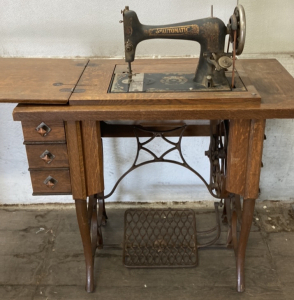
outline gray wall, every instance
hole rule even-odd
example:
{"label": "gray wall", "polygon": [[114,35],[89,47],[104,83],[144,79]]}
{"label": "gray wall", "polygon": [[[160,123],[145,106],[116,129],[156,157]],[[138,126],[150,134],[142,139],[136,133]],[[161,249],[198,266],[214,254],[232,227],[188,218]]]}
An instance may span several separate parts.
{"label": "gray wall", "polygon": [[[0,15],[0,56],[5,57],[123,57],[123,44],[122,25],[118,22],[121,18],[120,10],[126,5],[136,11],[142,23],[149,24],[166,24],[210,16],[210,4],[214,4],[214,15],[227,22],[236,4],[236,0],[214,0],[210,1],[190,0],[173,1],[161,0],[138,1],[62,0],[13,0],[1,0]],[[240,57],[276,57],[294,75],[294,40],[293,35],[294,23],[292,15],[294,10],[294,0],[261,0],[257,1],[245,0],[241,2],[245,8],[247,20],[247,37],[244,54]],[[12,121],[11,115],[14,105],[1,104],[0,119],[0,203],[72,202],[71,197],[32,197],[25,149],[22,143],[22,132],[20,124]],[[178,201],[211,199],[196,177],[176,166],[158,165],[153,168],[143,167],[127,177],[111,200],[146,201]],[[293,120],[271,120],[266,123],[267,140],[265,144],[263,160],[265,166],[262,170],[261,181],[261,199],[291,200],[294,189],[294,168],[292,156],[294,145]],[[105,166],[106,188],[108,192],[116,178],[127,169],[133,160],[135,141],[131,139],[105,139]],[[154,40],[141,43],[138,48],[137,57],[198,56],[199,48],[198,43],[183,41]],[[203,155],[209,144],[208,138],[186,138],[184,142],[184,153],[188,162],[208,178],[208,160]]]}

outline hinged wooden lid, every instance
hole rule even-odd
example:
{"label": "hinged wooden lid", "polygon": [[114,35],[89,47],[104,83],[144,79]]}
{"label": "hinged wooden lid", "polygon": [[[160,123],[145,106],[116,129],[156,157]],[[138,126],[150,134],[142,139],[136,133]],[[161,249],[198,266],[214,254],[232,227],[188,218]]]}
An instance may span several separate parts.
{"label": "hinged wooden lid", "polygon": [[88,59],[40,59],[18,58],[0,58],[0,102],[12,103],[43,104],[66,104],[68,101],[74,89],[88,62]]}

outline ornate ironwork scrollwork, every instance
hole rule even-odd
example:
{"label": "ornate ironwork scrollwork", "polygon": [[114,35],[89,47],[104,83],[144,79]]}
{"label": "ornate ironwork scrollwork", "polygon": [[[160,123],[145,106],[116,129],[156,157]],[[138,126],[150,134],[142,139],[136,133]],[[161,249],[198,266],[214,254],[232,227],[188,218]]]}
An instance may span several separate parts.
{"label": "ornate ironwork scrollwork", "polygon": [[225,188],[226,177],[227,155],[227,151],[229,128],[229,120],[219,120],[217,121],[211,121],[210,130],[211,128],[210,143],[209,150],[204,153],[209,158],[210,162],[210,177],[209,190],[216,198],[223,199],[227,197],[228,193]]}
{"label": "ornate ironwork scrollwork", "polygon": [[222,214],[223,223],[228,225],[227,246],[229,248],[233,248],[235,252],[237,255],[237,251],[239,242],[239,227],[241,226],[242,222],[242,207],[240,195],[232,194],[230,194],[224,201],[223,216]]}
{"label": "ornate ironwork scrollwork", "polygon": [[102,225],[106,224],[107,217],[106,213],[104,200],[103,195],[103,193],[99,193],[101,194],[96,194],[89,197],[88,204],[88,221],[90,229],[90,233],[92,246],[92,254],[94,258],[95,254],[97,248],[102,249],[103,247]]}
{"label": "ornate ironwork scrollwork", "polygon": [[[92,203],[92,208],[94,212],[93,222],[98,224],[96,228],[93,224],[92,231],[94,235],[97,231],[97,238],[93,238],[93,252],[96,244],[99,248],[103,244],[101,226],[106,220],[104,204],[104,199],[109,198],[115,191],[117,187],[124,177],[132,171],[144,165],[159,162],[166,162],[175,164],[184,167],[192,172],[201,179],[210,193],[214,198],[221,199],[220,204],[215,202],[216,220],[216,226],[208,231],[198,232],[199,235],[216,232],[215,238],[207,243],[198,245],[199,248],[209,246],[213,244],[219,239],[221,230],[218,213],[218,207],[222,205],[222,200],[224,200],[223,221],[228,222],[229,228],[227,242],[227,247],[237,249],[238,241],[237,227],[241,220],[241,206],[240,197],[236,195],[228,193],[225,188],[227,165],[227,152],[229,129],[229,120],[217,120],[211,122],[210,129],[211,129],[209,150],[204,153],[210,159],[210,174],[209,183],[194,169],[187,163],[182,153],[181,144],[183,134],[187,126],[186,125],[168,130],[164,131],[157,131],[151,130],[138,126],[134,126],[134,132],[137,142],[137,151],[136,156],[132,165],[117,181],[110,192],[106,196],[100,195],[100,197],[103,201],[98,202],[99,204],[98,219],[96,219],[97,209]],[[146,147],[146,146],[157,137],[161,138],[170,145],[169,149],[159,156]],[[165,135],[175,131],[180,131],[178,142],[174,142],[168,139]],[[144,151],[150,154],[152,158],[139,163],[138,162],[140,151]],[[182,161],[177,161],[167,158],[167,154],[177,150]],[[139,131],[150,133],[150,138],[142,142],[139,140]]]}
{"label": "ornate ironwork scrollwork", "polygon": [[[215,178],[209,185],[199,172],[198,172],[187,163],[182,153],[181,144],[182,139],[184,131],[187,126],[186,125],[165,131],[159,131],[149,130],[145,128],[138,126],[134,126],[134,133],[136,137],[137,141],[137,151],[135,159],[132,165],[117,181],[112,190],[108,194],[104,196],[104,199],[109,198],[115,191],[118,185],[127,174],[136,169],[144,165],[160,162],[165,162],[175,164],[184,167],[194,173],[205,185],[212,196],[219,199],[222,197],[222,194],[218,192],[221,189],[218,187],[214,188],[216,184],[220,182],[221,172],[224,172],[223,165],[225,164],[221,164],[221,167],[215,166],[212,170],[216,169],[215,174]],[[171,145],[171,148],[164,152],[161,156],[157,156],[157,155],[145,146],[156,138],[154,137],[160,137],[166,142]],[[214,145],[220,149],[220,135],[215,136],[211,136],[211,145],[210,150],[212,154],[211,157],[215,157],[216,154]],[[175,131],[180,131],[179,138],[178,142],[173,142],[168,139],[165,134]],[[144,151],[149,153],[153,158],[140,163],[138,161],[140,151]],[[177,161],[165,158],[167,155],[174,151],[178,151],[182,162]],[[150,133],[151,137],[147,140],[142,143],[139,138],[138,131],[142,131]],[[226,158],[221,158],[224,162]],[[213,192],[216,189],[217,192]]]}

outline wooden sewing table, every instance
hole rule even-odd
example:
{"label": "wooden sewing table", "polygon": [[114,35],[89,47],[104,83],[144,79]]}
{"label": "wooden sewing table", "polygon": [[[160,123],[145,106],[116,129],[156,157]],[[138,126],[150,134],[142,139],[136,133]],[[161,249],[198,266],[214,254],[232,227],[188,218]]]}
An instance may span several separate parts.
{"label": "wooden sewing table", "polygon": [[[93,232],[98,230],[104,215],[103,202],[98,201],[98,217],[96,201],[104,192],[103,172],[102,137],[123,137],[132,135],[132,123],[141,124],[164,124],[198,120],[229,120],[230,125],[227,158],[226,191],[243,196],[242,224],[236,247],[237,291],[244,292],[244,263],[246,247],[252,222],[255,200],[258,196],[261,161],[264,136],[265,120],[273,118],[294,118],[294,78],[275,60],[237,60],[236,68],[245,72],[242,80],[246,81],[247,94],[226,92],[220,93],[208,92],[175,93],[115,94],[107,93],[115,65],[126,65],[122,60],[89,60],[33,59],[0,59],[0,102],[19,103],[13,113],[14,120],[22,122],[24,137],[28,157],[34,195],[55,195],[72,194],[75,201],[78,221],[83,244],[86,263],[86,290],[90,293],[94,288],[93,274],[95,249],[99,241]],[[133,72],[148,72],[160,69],[166,72],[194,72],[197,61],[193,59],[185,59],[167,60],[136,60],[133,66]],[[195,122],[185,135],[210,136],[209,125],[199,125]],[[89,204],[85,201],[90,197]],[[117,121],[120,125],[114,125]]]}

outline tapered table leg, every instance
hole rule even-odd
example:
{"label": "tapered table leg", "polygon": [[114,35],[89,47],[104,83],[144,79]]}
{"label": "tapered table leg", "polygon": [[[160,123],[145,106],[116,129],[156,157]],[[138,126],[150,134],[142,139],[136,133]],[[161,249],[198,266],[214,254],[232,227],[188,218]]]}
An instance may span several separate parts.
{"label": "tapered table leg", "polygon": [[243,196],[243,207],[241,231],[237,251],[236,265],[237,269],[237,288],[238,292],[243,292],[245,289],[244,276],[244,269],[245,253],[252,222],[255,203],[255,199],[258,197],[259,191],[259,186],[260,172],[265,126],[265,119],[254,119],[250,120],[244,119],[239,120],[235,119],[230,121],[229,138],[227,157],[227,172],[226,189],[228,192]]}
{"label": "tapered table leg", "polygon": [[244,278],[245,278],[244,272],[245,258],[246,248],[253,218],[254,209],[255,205],[255,199],[244,199],[243,204],[242,222],[237,253],[236,261],[237,279],[237,291],[242,293],[245,289],[245,282]]}
{"label": "tapered table leg", "polygon": [[94,259],[92,253],[90,230],[88,220],[87,201],[83,200],[75,200],[76,211],[79,228],[82,240],[86,265],[86,291],[89,292],[93,292],[94,288]]}

